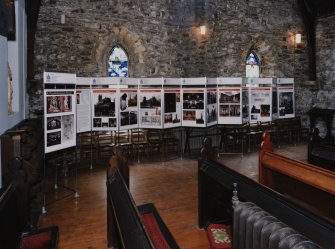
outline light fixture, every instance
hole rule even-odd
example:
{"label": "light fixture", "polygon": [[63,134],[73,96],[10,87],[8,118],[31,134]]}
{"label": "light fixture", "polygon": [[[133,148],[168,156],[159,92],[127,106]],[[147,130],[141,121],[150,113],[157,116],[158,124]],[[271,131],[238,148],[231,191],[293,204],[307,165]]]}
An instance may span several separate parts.
{"label": "light fixture", "polygon": [[63,12],[60,17],[60,20],[61,24],[65,24],[65,15]]}
{"label": "light fixture", "polygon": [[295,35],[295,44],[300,44],[301,42],[301,35],[302,34],[298,33],[296,34]]}
{"label": "light fixture", "polygon": [[200,28],[200,33],[201,35],[205,35],[206,33],[206,26],[205,25],[201,25]]}

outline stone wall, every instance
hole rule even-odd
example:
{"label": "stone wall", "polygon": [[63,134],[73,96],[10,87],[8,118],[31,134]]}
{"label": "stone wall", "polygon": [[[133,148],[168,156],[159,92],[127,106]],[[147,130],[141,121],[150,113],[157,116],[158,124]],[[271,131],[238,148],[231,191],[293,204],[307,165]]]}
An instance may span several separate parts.
{"label": "stone wall", "polygon": [[[76,72],[78,76],[107,76],[107,54],[118,43],[127,51],[130,60],[129,67],[131,77],[195,77],[244,76],[245,72],[244,64],[247,53],[251,50],[255,51],[261,60],[261,77],[295,77],[297,86],[307,80],[308,60],[306,44],[302,44],[297,48],[293,47],[292,36],[296,31],[302,33],[305,39],[302,21],[295,1],[279,0],[190,0],[163,0],[159,1],[139,0],[42,0],[36,36],[35,53],[35,84],[29,87],[31,117],[42,108],[42,71]],[[198,28],[200,24],[206,24],[208,33],[200,36]],[[66,24],[60,24],[60,17],[63,12],[66,17]],[[301,113],[298,104],[297,113]]]}

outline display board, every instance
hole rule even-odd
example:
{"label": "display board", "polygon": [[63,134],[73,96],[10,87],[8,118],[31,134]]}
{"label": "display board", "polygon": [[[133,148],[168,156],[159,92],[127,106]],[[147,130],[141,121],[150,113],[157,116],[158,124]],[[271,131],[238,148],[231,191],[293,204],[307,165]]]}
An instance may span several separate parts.
{"label": "display board", "polygon": [[209,88],[206,90],[207,94],[206,109],[206,126],[209,126],[216,125],[218,121],[218,112],[217,93],[217,88],[215,87],[216,88],[212,87],[214,88]]}
{"label": "display board", "polygon": [[91,96],[92,102],[91,100],[92,122],[92,131],[114,131],[118,130],[118,116],[117,112],[118,108],[118,103],[117,99],[118,99],[117,89],[91,89]]}
{"label": "display board", "polygon": [[278,98],[278,114],[279,114],[278,118],[292,118],[295,116],[295,112],[294,93],[294,87],[279,87],[277,88]]}
{"label": "display board", "polygon": [[142,128],[163,128],[162,121],[162,89],[140,89],[139,92],[139,127]]}
{"label": "display board", "polygon": [[218,90],[219,108],[219,112],[218,123],[221,124],[242,124],[242,88],[224,87],[219,87]]}
{"label": "display board", "polygon": [[250,87],[249,90],[249,98],[250,122],[254,122],[263,121],[263,122],[272,120],[272,87]]}
{"label": "display board", "polygon": [[243,87],[242,90],[242,122],[243,124],[249,122],[250,122],[249,103],[249,88],[245,87]]}
{"label": "display board", "polygon": [[276,78],[275,81],[277,85],[277,105],[278,115],[277,113],[278,118],[291,118],[295,117],[295,108],[294,87],[294,79],[292,78]]}
{"label": "display board", "polygon": [[189,127],[206,127],[205,119],[206,121],[205,112],[205,103],[206,93],[204,89],[200,89],[193,88],[191,89],[182,89],[182,103],[183,101],[182,110],[182,126]]}
{"label": "display board", "polygon": [[45,153],[59,150],[74,146],[76,145],[76,120],[75,116],[76,112],[75,110],[76,106],[75,101],[76,96],[75,93],[75,89],[70,90],[58,89],[44,89],[44,113],[45,135]]}
{"label": "display board", "polygon": [[86,132],[91,131],[91,126],[92,128],[91,121],[91,90],[90,88],[92,79],[90,78],[81,77],[77,77],[76,88],[76,107],[77,133]]}
{"label": "display board", "polygon": [[181,103],[180,89],[164,89],[164,128],[180,127],[181,125],[181,112],[182,108]]}
{"label": "display board", "polygon": [[134,128],[138,128],[138,90],[136,89],[120,89],[119,92],[119,108],[120,130],[130,129]]}

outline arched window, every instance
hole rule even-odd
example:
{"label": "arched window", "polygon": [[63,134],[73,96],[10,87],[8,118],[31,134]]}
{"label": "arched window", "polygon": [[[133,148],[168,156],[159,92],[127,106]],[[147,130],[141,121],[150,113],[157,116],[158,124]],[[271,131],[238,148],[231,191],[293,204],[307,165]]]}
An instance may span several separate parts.
{"label": "arched window", "polygon": [[260,62],[257,56],[254,52],[251,52],[247,55],[245,63],[246,67],[246,77],[259,77]]}
{"label": "arched window", "polygon": [[118,46],[115,46],[111,51],[108,58],[108,76],[113,77],[127,77],[129,76],[128,71],[128,57],[125,51],[122,47]]}

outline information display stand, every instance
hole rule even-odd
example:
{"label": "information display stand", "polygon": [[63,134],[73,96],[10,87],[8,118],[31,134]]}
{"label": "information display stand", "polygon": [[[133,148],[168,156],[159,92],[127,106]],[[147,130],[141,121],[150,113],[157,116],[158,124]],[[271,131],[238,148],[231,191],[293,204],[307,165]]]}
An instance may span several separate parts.
{"label": "information display stand", "polygon": [[92,131],[117,131],[119,126],[118,114],[117,109],[118,111],[118,93],[117,88],[120,84],[121,78],[115,77],[103,77],[101,78],[93,78],[93,81],[91,93],[91,99],[92,127]]}
{"label": "information display stand", "polygon": [[219,106],[218,111],[219,109],[218,116],[218,124],[242,124],[242,86],[243,78],[226,78],[222,77],[217,79],[218,89],[218,98]]}
{"label": "information display stand", "polygon": [[182,111],[181,98],[181,91],[180,86],[181,82],[180,78],[164,78],[164,91],[163,89],[164,95],[163,94],[164,104],[164,120],[163,127],[166,128],[171,128],[180,127],[181,125],[181,115]]}
{"label": "information display stand", "polygon": [[294,87],[294,79],[292,78],[277,78],[276,77],[275,82],[277,86],[276,90],[277,94],[277,101],[276,106],[277,104],[278,115],[277,115],[279,119],[286,118],[294,118],[295,116],[295,108]]}
{"label": "information display stand", "polygon": [[249,92],[249,111],[250,123],[257,122],[263,122],[272,121],[272,100],[273,78],[247,78],[247,88]]}
{"label": "information display stand", "polygon": [[139,81],[139,128],[151,128],[162,129],[163,127],[162,117],[163,101],[163,78],[140,78]]}
{"label": "information display stand", "polygon": [[45,141],[45,153],[47,153],[71,147],[76,146],[76,101],[75,89],[76,75],[74,74],[54,73],[48,72],[44,72],[44,107]]}
{"label": "information display stand", "polygon": [[[51,72],[44,72],[43,78],[44,86],[44,153],[44,182],[46,179],[46,154],[50,154],[49,158],[50,158],[57,153],[59,158],[61,155],[62,160],[61,164],[64,168],[65,176],[69,170],[69,166],[72,162],[72,159],[77,157],[76,153],[76,149],[70,151],[64,150],[76,146],[76,100],[77,98],[75,86],[76,82],[76,74]],[[74,192],[74,197],[79,197],[77,189],[77,168],[75,165],[75,185],[74,189],[61,185],[62,187]],[[58,189],[58,176],[57,172],[58,168],[58,164],[56,164],[55,170],[56,179],[55,177],[54,189]],[[46,213],[46,193],[44,192],[44,198],[43,202],[42,213]],[[43,190],[46,191],[46,187],[44,186]],[[67,159],[70,155],[71,159]]]}
{"label": "information display stand", "polygon": [[77,133],[79,133],[91,131],[91,120],[92,122],[91,115],[91,88],[92,78],[82,77],[77,77],[76,80],[76,106],[77,110],[76,114],[77,128]]}
{"label": "information display stand", "polygon": [[138,86],[139,80],[136,78],[122,78],[121,81],[122,87],[119,88],[119,115],[120,123],[119,130],[125,130],[129,129],[138,128],[138,113],[139,109],[138,100]]}
{"label": "information display stand", "polygon": [[206,127],[206,92],[207,78],[183,78],[182,81],[182,127]]}

